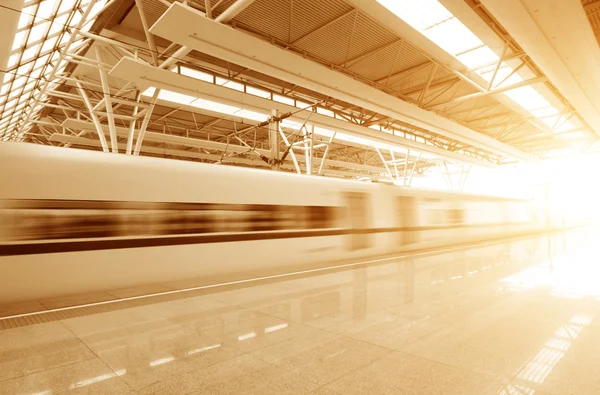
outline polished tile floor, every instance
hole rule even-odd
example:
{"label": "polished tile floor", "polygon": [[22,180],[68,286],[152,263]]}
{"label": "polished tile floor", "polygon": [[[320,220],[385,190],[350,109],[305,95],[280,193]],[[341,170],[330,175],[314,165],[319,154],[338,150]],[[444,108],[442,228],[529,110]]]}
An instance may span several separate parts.
{"label": "polished tile floor", "polygon": [[594,234],[580,232],[554,238],[550,248],[548,238],[534,239],[455,252],[253,286],[57,321],[0,331],[0,394],[253,394],[600,394],[600,273]]}

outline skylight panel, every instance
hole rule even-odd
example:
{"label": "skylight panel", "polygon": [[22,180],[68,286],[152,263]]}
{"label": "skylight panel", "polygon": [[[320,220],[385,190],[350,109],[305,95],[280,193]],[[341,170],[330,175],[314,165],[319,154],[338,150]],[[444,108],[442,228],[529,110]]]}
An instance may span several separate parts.
{"label": "skylight panel", "polygon": [[81,20],[82,19],[82,15],[79,11],[75,11],[72,15],[69,25],[72,26],[77,26]]}
{"label": "skylight panel", "polygon": [[529,86],[522,87],[510,90],[503,93],[507,96],[512,100],[528,111],[551,106],[549,102],[540,95],[533,87]]}
{"label": "skylight panel", "polygon": [[33,67],[34,63],[32,62],[28,62],[23,64],[17,69],[16,73],[19,75],[25,75],[29,73]]}
{"label": "skylight panel", "polygon": [[234,114],[238,111],[241,109],[236,107],[214,102],[207,100],[196,98],[191,104],[192,106],[212,111],[228,114]]}
{"label": "skylight panel", "polygon": [[284,119],[284,120],[280,122],[280,126],[284,128],[294,129],[295,130],[299,130],[302,126],[302,124],[292,121],[288,119]]}
{"label": "skylight panel", "polygon": [[278,102],[292,106],[294,106],[294,99],[287,97],[275,94],[273,96],[273,100]]}
{"label": "skylight panel", "polygon": [[58,10],[59,15],[60,14],[64,12],[70,12],[74,7],[77,1],[78,0],[62,0],[60,6]]}
{"label": "skylight panel", "polygon": [[46,54],[36,59],[34,66],[34,70],[35,68],[36,70],[46,64],[49,58],[50,58],[50,54]]}
{"label": "skylight panel", "polygon": [[306,108],[310,106],[310,104],[309,103],[298,100],[296,100],[296,102],[295,106],[299,108]]}
{"label": "skylight panel", "polygon": [[[500,88],[518,83],[523,81],[523,78],[518,75],[517,73],[513,73],[513,69],[503,63],[503,64],[499,69],[496,75],[494,82],[494,88]],[[492,76],[491,71],[486,77],[482,75],[487,81],[491,80]]]}
{"label": "skylight panel", "polygon": [[[492,62],[497,62],[499,58],[489,47],[485,46],[481,46],[474,49],[460,54],[455,57],[466,66],[470,68],[474,68]],[[503,63],[503,67],[506,68],[509,66]],[[486,71],[481,71],[480,76]],[[491,79],[491,73],[490,75],[487,80]],[[493,70],[490,71],[493,73]]]}
{"label": "skylight panel", "polygon": [[219,85],[232,89],[243,92],[244,88],[244,85],[240,83],[230,80],[219,77],[216,77],[216,84]]}
{"label": "skylight panel", "polygon": [[30,45],[39,41],[43,39],[45,35],[50,24],[50,22],[46,21],[44,22],[39,24],[33,27],[30,31],[30,33],[27,41],[29,46]]}
{"label": "skylight panel", "polygon": [[17,33],[16,33],[11,50],[13,51],[22,48],[22,47],[25,42],[25,41],[27,34],[27,30],[24,30]]}
{"label": "skylight panel", "polygon": [[476,36],[459,20],[454,17],[435,25],[422,31],[424,35],[447,52],[455,56],[463,52],[483,46],[483,42]]}
{"label": "skylight panel", "polygon": [[[421,0],[417,1],[405,0],[377,0],[378,2],[470,69],[474,69],[498,61],[499,56],[442,5],[436,0]],[[554,115],[558,113],[542,95],[532,86],[526,86],[503,92],[507,97],[537,117],[544,117],[548,115]],[[524,81],[507,63],[503,62],[496,72],[495,65],[477,70],[478,74],[485,80],[489,82],[494,78],[494,88],[501,88]],[[540,119],[543,123],[552,127],[558,118],[556,115],[554,120],[546,118]],[[560,127],[572,126],[569,121]]]}
{"label": "skylight panel", "polygon": [[19,59],[19,55],[21,54],[14,54],[10,56],[8,61],[7,66],[9,69],[16,65]]}
{"label": "skylight panel", "polygon": [[[33,70],[30,74],[30,77],[35,80],[39,79],[41,77],[43,66],[39,66],[38,68]],[[36,63],[37,65],[37,62]]]}
{"label": "skylight panel", "polygon": [[419,31],[453,17],[451,13],[436,0],[419,0],[419,6],[415,7],[415,0],[378,0],[378,2]]}
{"label": "skylight panel", "polygon": [[69,14],[67,13],[66,13],[62,15],[57,17],[56,17],[52,23],[49,33],[49,35],[51,35],[58,32],[63,31],[65,28],[66,22],[67,24]]}
{"label": "skylight panel", "polygon": [[33,15],[31,15],[35,12],[34,7],[34,6],[30,6],[23,9],[20,16],[17,29],[19,30],[29,26],[33,19]]}
{"label": "skylight panel", "polygon": [[24,85],[27,79],[27,77],[25,76],[19,76],[21,77],[17,77],[13,83],[11,90],[13,90],[13,91]]}
{"label": "skylight panel", "polygon": [[331,117],[334,117],[334,112],[330,110],[321,107],[317,107],[317,113]]}
{"label": "skylight panel", "polygon": [[242,109],[236,112],[235,111],[235,115],[241,117],[245,119],[249,119],[254,120],[259,122],[263,122],[267,120],[269,117],[268,115],[248,110]]}
{"label": "skylight panel", "polygon": [[[0,95],[5,96],[8,91],[10,87],[8,83],[7,84],[3,84],[0,90]],[[2,101],[0,97],[0,102]]]}
{"label": "skylight panel", "polygon": [[246,86],[246,92],[253,95],[269,99],[270,97],[270,92],[265,91],[251,86]]}
{"label": "skylight panel", "polygon": [[42,20],[46,20],[50,18],[57,2],[56,0],[44,0],[40,2],[37,13],[36,14],[36,20],[38,19]]}
{"label": "skylight panel", "polygon": [[531,114],[538,118],[548,117],[549,116],[558,115],[559,111],[550,105],[549,107],[542,108],[536,109],[530,111]]}
{"label": "skylight panel", "polygon": [[44,41],[41,51],[43,53],[54,48],[58,40],[58,35]]}
{"label": "skylight panel", "polygon": [[100,11],[104,8],[106,1],[97,1],[92,8],[92,9],[88,17],[88,21],[86,23],[86,31],[90,26],[98,15]]}
{"label": "skylight panel", "polygon": [[22,91],[23,90],[18,89],[18,87],[14,87],[13,85],[13,90],[12,88],[8,96],[9,98],[9,100],[11,100],[16,97],[20,95]]}
{"label": "skylight panel", "polygon": [[23,55],[20,62],[24,62],[32,59],[37,55],[39,50],[41,46],[41,44],[37,44],[27,49],[23,52]]}
{"label": "skylight panel", "polygon": [[212,75],[196,70],[186,67],[181,66],[180,69],[180,73],[183,75],[203,81],[212,83],[214,78]]}
{"label": "skylight panel", "polygon": [[16,105],[16,101],[14,100],[11,101],[5,104],[4,111],[8,110],[12,108]]}

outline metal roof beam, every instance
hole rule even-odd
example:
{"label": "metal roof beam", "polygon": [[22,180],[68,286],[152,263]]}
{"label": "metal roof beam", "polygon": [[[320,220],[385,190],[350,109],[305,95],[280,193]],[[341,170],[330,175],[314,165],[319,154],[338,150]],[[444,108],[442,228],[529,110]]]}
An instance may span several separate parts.
{"label": "metal roof beam", "polygon": [[451,138],[472,146],[522,160],[535,160],[532,156],[448,119],[392,96],[349,77],[251,36],[218,23],[205,17],[203,13],[179,3],[174,3],[150,29],[152,33],[196,50],[281,79],[364,108]]}
{"label": "metal roof beam", "polygon": [[[209,149],[232,153],[250,153],[249,149],[240,145],[222,143],[164,134],[150,132],[146,132],[145,140],[158,144],[162,143],[164,144],[181,145],[187,147]],[[217,162],[223,157],[221,155],[201,153],[196,151],[192,151],[178,150],[166,148],[143,146],[140,151],[158,154],[164,154],[193,157],[199,159],[213,160]],[[362,171],[378,173],[384,174],[386,169],[373,166],[336,160],[326,159],[325,165]],[[99,147],[101,146],[98,140],[56,133],[50,137],[50,141]],[[236,158],[244,160],[241,164],[249,165],[256,165],[261,164],[269,168],[268,164],[261,160],[242,158]],[[95,127],[90,123],[74,120],[86,129]],[[118,136],[122,137],[127,137],[127,129],[123,127]],[[321,165],[321,158],[313,158],[313,164],[317,165]],[[271,151],[267,150],[256,149],[256,151],[269,155]],[[297,158],[299,162],[304,163],[305,158],[301,154]],[[125,144],[119,142],[119,150],[125,149]],[[224,158],[230,160],[235,158],[225,156]],[[294,166],[287,166],[291,171]],[[67,124],[77,124],[74,122],[68,122]],[[173,153],[168,152],[177,152],[177,154]]]}
{"label": "metal roof beam", "polygon": [[282,114],[293,112],[297,112],[289,117],[290,121],[302,124],[308,119],[308,124],[350,135],[400,147],[413,149],[435,155],[441,158],[455,162],[466,162],[483,166],[494,167],[495,165],[490,162],[452,152],[420,142],[410,140],[324,115],[306,110],[299,111],[297,107],[274,101],[203,81],[151,66],[147,63],[128,58],[122,58],[109,74],[113,77],[135,82],[138,88],[142,91],[150,87],[154,87],[201,98],[219,103],[260,113],[269,116],[272,110],[277,109]]}
{"label": "metal roof beam", "polygon": [[581,12],[581,2],[577,0],[524,1],[520,0],[482,0],[481,2],[517,42],[573,107],[582,118],[596,133],[600,136],[600,78],[597,71],[600,63],[600,50],[597,42],[593,37],[584,13]]}

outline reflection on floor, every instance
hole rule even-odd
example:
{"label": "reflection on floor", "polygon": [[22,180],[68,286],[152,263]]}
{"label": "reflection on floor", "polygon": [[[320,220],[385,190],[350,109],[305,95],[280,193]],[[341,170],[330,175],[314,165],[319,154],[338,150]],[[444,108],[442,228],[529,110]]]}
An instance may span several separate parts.
{"label": "reflection on floor", "polygon": [[313,276],[238,289],[0,331],[0,394],[50,394],[73,393],[115,394],[286,394],[314,393],[319,394],[600,394],[600,319],[600,286],[593,234],[580,232],[552,238],[533,239],[435,256],[407,259],[394,263]]}

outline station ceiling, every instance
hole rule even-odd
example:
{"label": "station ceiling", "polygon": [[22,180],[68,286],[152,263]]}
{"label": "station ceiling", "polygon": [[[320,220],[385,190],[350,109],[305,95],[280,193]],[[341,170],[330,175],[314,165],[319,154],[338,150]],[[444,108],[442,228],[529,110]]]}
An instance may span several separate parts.
{"label": "station ceiling", "polygon": [[269,133],[278,135],[281,170],[309,172],[343,177],[408,180],[442,164],[496,166],[508,163],[534,162],[547,157],[593,151],[600,131],[600,50],[600,1],[576,0],[190,0],[8,0],[0,9],[0,21],[9,33],[0,37],[0,94],[0,141],[19,141],[255,167],[273,167]]}

